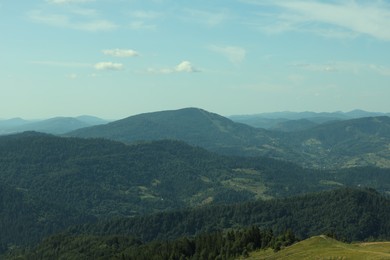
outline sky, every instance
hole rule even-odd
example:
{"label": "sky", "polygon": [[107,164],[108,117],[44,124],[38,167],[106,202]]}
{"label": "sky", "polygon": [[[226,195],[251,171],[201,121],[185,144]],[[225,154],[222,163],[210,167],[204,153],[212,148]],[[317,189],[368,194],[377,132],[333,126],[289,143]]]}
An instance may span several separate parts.
{"label": "sky", "polygon": [[183,0],[0,0],[0,119],[16,118],[39,119],[60,116],[92,115],[108,119],[118,119],[141,113],[190,107],[197,107],[226,116],[231,115],[283,111],[308,111],[321,112],[348,111],[359,109],[375,112],[390,112],[390,1],[386,0],[205,0],[188,1]]}

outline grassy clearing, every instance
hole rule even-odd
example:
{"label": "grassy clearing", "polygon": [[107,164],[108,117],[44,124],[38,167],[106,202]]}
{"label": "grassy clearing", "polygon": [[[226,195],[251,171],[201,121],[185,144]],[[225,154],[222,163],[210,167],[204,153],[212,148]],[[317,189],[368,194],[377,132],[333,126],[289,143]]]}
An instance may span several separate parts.
{"label": "grassy clearing", "polygon": [[355,243],[351,244],[343,243],[325,236],[316,236],[300,242],[275,253],[272,250],[260,251],[252,253],[248,259],[303,259],[358,259],[390,259],[390,242]]}

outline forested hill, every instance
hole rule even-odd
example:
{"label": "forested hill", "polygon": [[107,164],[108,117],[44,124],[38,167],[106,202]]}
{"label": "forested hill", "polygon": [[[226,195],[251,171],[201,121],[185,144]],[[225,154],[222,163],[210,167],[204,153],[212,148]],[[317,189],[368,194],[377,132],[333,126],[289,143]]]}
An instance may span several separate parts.
{"label": "forested hill", "polygon": [[235,123],[225,117],[196,108],[186,108],[184,109],[147,113],[133,116],[104,125],[85,128],[74,131],[67,134],[68,136],[94,138],[105,138],[128,143],[137,141],[171,139],[184,141],[192,145],[200,146],[210,150],[221,149],[239,150],[244,146],[248,147],[254,145],[268,144],[272,142],[272,138],[267,131],[253,128],[244,124]]}
{"label": "forested hill", "polygon": [[65,232],[46,239],[31,251],[11,251],[8,259],[180,259],[184,257],[191,259],[218,259],[217,256],[227,259],[234,259],[255,249],[271,247],[277,250],[296,241],[296,235],[300,240],[315,235],[325,234],[343,241],[360,241],[378,239],[390,239],[390,200],[372,190],[340,189],[284,199],[251,202],[229,205],[216,205],[187,210],[160,213],[148,216],[107,220],[96,223],[72,227]]}
{"label": "forested hill", "polygon": [[289,142],[289,146],[307,156],[311,162],[310,166],[316,165],[322,167],[326,167],[329,165],[336,165],[341,168],[372,165],[380,167],[390,167],[390,151],[389,147],[390,141],[390,117],[384,116],[380,117],[372,117],[362,118],[338,122],[320,125],[307,130],[290,133],[284,137],[285,142]]}
{"label": "forested hill", "polygon": [[71,228],[69,232],[73,234],[94,235],[130,235],[138,237],[143,241],[174,239],[174,238],[212,232],[218,230],[254,225],[264,228],[272,228],[277,235],[291,229],[301,240],[314,235],[328,234],[346,241],[362,241],[370,238],[379,239],[390,239],[390,200],[373,190],[339,189],[335,190],[317,193],[283,199],[242,203],[233,205],[217,205],[182,211],[158,213],[153,215],[133,218],[125,218],[100,222]]}
{"label": "forested hill", "polygon": [[[0,222],[4,224],[0,244],[13,242],[22,244],[27,241],[33,243],[43,236],[59,230],[69,225],[80,223],[86,220],[139,215],[217,203],[233,203],[282,197],[335,188],[342,186],[355,186],[372,187],[384,193],[390,191],[390,170],[375,168],[357,168],[334,172],[304,169],[294,164],[267,158],[253,157],[225,157],[194,147],[182,142],[166,140],[128,145],[110,140],[94,139],[65,138],[32,132],[0,137],[0,186],[2,190],[3,206]],[[8,203],[11,197],[20,198],[14,203]],[[18,234],[25,234],[23,239],[18,239]],[[28,212],[19,216],[17,212]],[[23,232],[15,232],[19,227]]]}
{"label": "forested hill", "polygon": [[[315,190],[319,187],[327,189],[331,187],[318,183],[314,185],[304,181],[291,182],[291,180],[304,180],[310,173],[295,165],[264,158],[237,158],[220,156],[178,141],[162,141],[129,145],[118,142],[100,139],[64,138],[32,132],[0,137],[0,179],[1,211],[0,218],[1,228],[0,245],[16,245],[37,243],[43,236],[57,232],[67,226],[97,219],[125,216],[132,216],[161,211],[198,206],[213,203],[227,203],[282,196]],[[282,185],[288,182],[289,189],[285,190]],[[277,185],[274,180],[282,180]]]}
{"label": "forested hill", "polygon": [[[315,168],[339,169],[348,167],[371,166],[390,168],[390,151],[388,147],[390,140],[390,117],[385,116],[354,119],[323,124],[306,129],[307,125],[304,121],[295,123],[289,128],[300,129],[293,132],[287,132],[273,131],[255,128],[243,124],[237,123],[219,115],[195,108],[184,109],[143,114],[130,117],[104,125],[80,129],[66,135],[87,138],[99,137],[128,143],[132,143],[137,141],[171,139],[180,140],[192,145],[196,145],[221,154],[247,156],[263,156],[290,161],[306,167]],[[298,123],[305,124],[302,128]]]}

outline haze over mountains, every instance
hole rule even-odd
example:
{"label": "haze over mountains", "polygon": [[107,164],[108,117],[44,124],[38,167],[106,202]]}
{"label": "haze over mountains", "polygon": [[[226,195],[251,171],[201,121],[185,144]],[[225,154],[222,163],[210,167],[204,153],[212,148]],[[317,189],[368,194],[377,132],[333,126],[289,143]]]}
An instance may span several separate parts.
{"label": "haze over mountains", "polygon": [[284,131],[292,131],[306,129],[322,123],[367,117],[386,116],[390,116],[390,113],[370,112],[356,109],[349,112],[322,112],[318,113],[314,112],[290,112],[286,111],[284,112],[264,113],[249,115],[233,115],[229,117],[233,121],[247,124],[254,127],[261,128]]}
{"label": "haze over mountains", "polygon": [[[78,129],[65,135],[70,136],[88,138],[104,138],[129,143],[145,140],[154,140],[171,139],[180,140],[192,145],[199,146],[221,154],[248,156],[263,156],[292,161],[306,167],[325,168],[337,168],[372,165],[382,167],[390,167],[389,135],[390,129],[390,118],[386,116],[372,117],[367,117],[345,120],[331,121],[320,124],[312,124],[308,127],[308,120],[290,121],[294,124],[304,121],[306,127],[287,132],[255,128],[245,124],[237,123],[219,115],[195,108],[187,108],[177,110],[156,112],[137,115],[103,125]],[[358,115],[356,111],[353,115]]]}
{"label": "haze over mountains", "polygon": [[28,131],[34,131],[53,134],[63,134],[67,132],[86,127],[95,125],[104,124],[108,122],[107,120],[104,120],[97,117],[89,116],[80,116],[75,118],[71,117],[57,117],[44,120],[25,120],[20,118],[16,118],[5,120],[0,120],[0,135],[4,134],[8,134],[21,132]]}

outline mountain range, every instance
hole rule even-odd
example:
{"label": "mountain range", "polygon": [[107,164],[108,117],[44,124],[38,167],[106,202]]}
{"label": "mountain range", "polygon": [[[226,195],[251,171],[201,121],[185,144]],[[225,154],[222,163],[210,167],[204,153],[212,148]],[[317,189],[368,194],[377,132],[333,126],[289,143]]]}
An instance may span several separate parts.
{"label": "mountain range", "polygon": [[[347,240],[390,237],[388,201],[382,194],[390,194],[390,118],[386,116],[367,117],[311,124],[307,119],[289,120],[290,128],[302,125],[291,131],[259,129],[198,108],[183,109],[142,114],[100,125],[84,127],[62,134],[54,135],[30,131],[0,136],[0,252],[24,246],[34,246],[43,238],[67,230],[66,241],[73,241],[74,235],[78,236],[74,253],[88,246],[82,244],[93,236],[99,236],[98,241],[110,241],[113,235],[129,236],[129,232],[144,242],[157,238],[165,240],[251,225],[271,228],[280,235],[290,227],[301,238],[326,232],[333,232]],[[23,119],[12,119],[7,124],[17,128],[26,124]],[[59,118],[69,128],[74,120]],[[327,191],[311,197],[306,193]],[[356,192],[350,188],[370,188]],[[52,246],[43,244],[40,251]],[[53,128],[53,119],[46,122]],[[342,191],[331,192],[340,187]]]}
{"label": "mountain range", "polygon": [[390,138],[390,117],[384,116],[359,118],[339,121],[332,121],[320,124],[313,124],[303,119],[293,122],[308,126],[299,130],[287,132],[283,131],[274,131],[256,128],[240,123],[235,122],[219,115],[195,108],[186,108],[178,110],[156,112],[137,115],[103,125],[96,126],[79,129],[66,134],[68,136],[87,138],[104,138],[129,143],[146,140],[154,140],[171,139],[183,141],[191,145],[199,146],[220,154],[247,156],[264,156],[296,162],[305,167],[326,168],[340,168],[360,166],[367,166],[390,167],[390,152],[389,148]]}
{"label": "mountain range", "polygon": [[80,116],[78,117],[58,117],[42,120],[25,120],[20,118],[16,118],[5,120],[0,120],[0,135],[16,133],[27,131],[34,131],[53,134],[62,134],[81,128],[102,124],[108,123],[108,121],[101,119],[97,117],[89,116]]}
{"label": "mountain range", "polygon": [[[261,128],[282,131],[291,131],[300,130],[312,127],[312,126],[328,122],[346,120],[367,117],[390,116],[390,113],[370,112],[356,109],[349,112],[343,112],[339,111],[335,112],[322,112],[318,113],[314,112],[290,112],[288,111],[282,112],[264,113],[248,115],[234,115],[227,117],[235,122],[244,123],[257,128]],[[297,127],[290,127],[293,125]]]}

